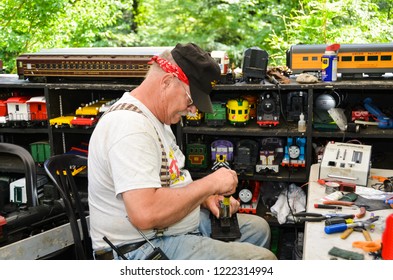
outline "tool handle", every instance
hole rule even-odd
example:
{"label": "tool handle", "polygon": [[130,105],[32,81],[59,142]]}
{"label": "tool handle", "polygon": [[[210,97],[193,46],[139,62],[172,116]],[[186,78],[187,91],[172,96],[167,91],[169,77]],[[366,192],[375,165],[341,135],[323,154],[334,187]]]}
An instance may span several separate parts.
{"label": "tool handle", "polygon": [[345,231],[348,227],[348,225],[344,223],[340,223],[342,224],[335,224],[327,226],[325,226],[324,230],[326,234],[330,234],[334,233],[341,232]]}
{"label": "tool handle", "polygon": [[354,230],[353,228],[349,228],[347,229],[341,234],[340,238],[342,239],[346,239]]}
{"label": "tool handle", "polygon": [[342,206],[329,205],[323,204],[319,204],[315,203],[314,206],[314,208],[329,209],[342,209]]}
{"label": "tool handle", "polygon": [[335,205],[350,206],[354,205],[354,202],[344,201],[333,200],[331,201],[327,200],[322,202],[324,203],[322,204],[329,205]]}
{"label": "tool handle", "polygon": [[368,231],[364,229],[362,230],[363,236],[364,236],[366,241],[372,241],[371,235],[370,235],[369,231]]}

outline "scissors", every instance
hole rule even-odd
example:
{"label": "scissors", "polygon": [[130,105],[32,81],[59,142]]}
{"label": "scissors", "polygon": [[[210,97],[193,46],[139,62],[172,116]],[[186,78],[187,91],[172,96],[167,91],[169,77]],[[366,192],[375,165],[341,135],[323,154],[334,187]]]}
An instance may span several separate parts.
{"label": "scissors", "polygon": [[381,248],[381,241],[379,240],[377,241],[354,241],[352,244],[353,247],[360,248],[367,252],[375,252],[380,250]]}
{"label": "scissors", "polygon": [[340,214],[330,213],[326,214],[316,213],[305,212],[301,212],[299,213],[295,213],[294,216],[299,218],[296,220],[299,222],[307,222],[305,221],[312,222],[317,222],[321,221],[335,217],[340,217],[344,219],[347,219],[354,218],[355,215],[351,214]]}

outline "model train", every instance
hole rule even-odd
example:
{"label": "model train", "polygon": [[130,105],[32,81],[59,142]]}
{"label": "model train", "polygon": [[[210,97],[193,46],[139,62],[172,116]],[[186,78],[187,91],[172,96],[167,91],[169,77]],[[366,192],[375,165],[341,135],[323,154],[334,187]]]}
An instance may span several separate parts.
{"label": "model train", "polygon": [[[393,72],[393,43],[382,43],[378,44],[341,44],[340,48],[338,52],[337,72],[341,73],[342,77],[361,77],[365,74],[371,76],[377,77],[389,73]],[[312,45],[293,45],[286,53],[287,66],[292,70],[293,74],[298,74],[308,72],[317,72],[321,70],[321,60],[326,48],[329,45],[321,44],[316,44]]]}
{"label": "model train", "polygon": [[26,97],[28,96],[13,96],[6,99],[0,101],[0,126],[5,127],[24,127],[43,126],[47,126],[48,121],[47,118],[47,114],[46,101],[44,96]]}
{"label": "model train", "polygon": [[95,126],[99,119],[106,110],[118,100],[117,98],[111,100],[107,99],[104,99],[92,101],[77,108],[74,115],[69,114],[69,115],[62,116],[51,118],[49,121],[50,126],[57,128],[72,128],[76,127],[91,128]]}
{"label": "model train", "polygon": [[76,78],[132,78],[143,79],[148,71],[149,67],[148,63],[153,56],[159,54],[165,50],[169,50],[173,47],[129,47],[115,48],[104,47],[100,48],[74,48],[52,49],[43,50],[36,53],[28,53],[20,55],[17,59],[17,73],[20,79],[28,79],[32,81],[40,79],[57,78],[61,77]]}

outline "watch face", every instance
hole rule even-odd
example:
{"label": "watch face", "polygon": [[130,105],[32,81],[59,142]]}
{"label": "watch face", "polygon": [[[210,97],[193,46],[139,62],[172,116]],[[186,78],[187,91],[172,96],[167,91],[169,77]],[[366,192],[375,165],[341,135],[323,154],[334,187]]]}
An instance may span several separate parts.
{"label": "watch face", "polygon": [[247,203],[251,201],[252,197],[252,192],[248,189],[242,189],[241,191],[240,189],[239,195],[239,199],[240,199],[242,203]]}
{"label": "watch face", "polygon": [[288,149],[289,157],[295,159],[293,158],[298,158],[300,154],[300,148],[298,146],[292,145],[294,146],[290,146]]}

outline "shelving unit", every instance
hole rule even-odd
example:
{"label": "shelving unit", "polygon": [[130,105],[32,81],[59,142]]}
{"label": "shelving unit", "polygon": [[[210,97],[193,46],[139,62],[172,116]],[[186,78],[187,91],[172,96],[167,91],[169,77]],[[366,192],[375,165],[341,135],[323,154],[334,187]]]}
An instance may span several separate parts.
{"label": "shelving unit", "polygon": [[[359,104],[365,97],[372,97],[374,102],[385,108],[390,105],[390,96],[393,90],[393,81],[391,77],[377,79],[343,80],[332,83],[302,84],[296,83],[293,79],[290,84],[276,85],[267,82],[259,84],[250,84],[242,83],[217,85],[211,95],[212,101],[219,100],[224,102],[229,99],[247,95],[259,95],[265,92],[277,92],[281,99],[281,109],[280,124],[275,127],[259,127],[253,119],[245,127],[238,127],[228,124],[222,127],[209,127],[203,123],[199,126],[176,126],[176,135],[181,149],[185,152],[186,147],[192,137],[203,137],[214,139],[220,137],[238,139],[248,138],[255,139],[260,139],[264,137],[306,137],[306,168],[300,168],[282,167],[279,174],[256,174],[252,179],[264,181],[276,181],[302,183],[307,182],[310,167],[313,162],[313,152],[312,143],[316,141],[346,141],[350,139],[357,139],[368,144],[376,144],[373,148],[376,154],[381,148],[384,154],[386,146],[393,137],[393,129],[382,129],[372,126],[361,129],[360,133],[336,131],[320,131],[313,128],[313,106],[315,98],[318,94],[334,90],[346,95],[346,103],[353,106]],[[79,105],[103,98],[107,99],[120,97],[125,91],[132,90],[137,85],[125,84],[88,82],[70,83],[34,83],[18,79],[15,75],[0,75],[0,95],[5,96],[17,91],[22,95],[45,95],[47,102],[48,117],[53,118],[62,115],[73,114]],[[71,147],[83,142],[88,142],[94,128],[56,128],[48,126],[41,128],[18,128],[0,127],[0,141],[21,145],[28,149],[29,143],[44,140],[49,140],[52,154],[60,154],[68,151]],[[285,115],[287,95],[295,91],[302,91],[307,93],[306,132],[297,132],[297,121],[286,121]],[[211,171],[192,171],[194,178],[202,177]],[[390,159],[383,160],[378,158],[375,168],[381,163],[386,169],[386,164]]]}
{"label": "shelving unit", "polygon": [[[185,154],[187,146],[194,138],[203,137],[207,142],[221,137],[227,139],[261,139],[265,137],[279,137],[283,139],[290,137],[306,137],[306,168],[280,167],[279,174],[255,174],[251,177],[241,175],[238,180],[254,180],[264,182],[277,182],[302,184],[308,182],[310,167],[315,162],[312,143],[325,143],[329,141],[344,142],[355,139],[369,145],[373,145],[372,162],[372,167],[376,168],[393,169],[393,158],[389,153],[393,135],[393,129],[381,129],[375,126],[361,127],[360,132],[326,131],[317,130],[313,127],[314,107],[315,97],[322,93],[334,90],[346,95],[346,105],[356,106],[365,98],[370,96],[381,109],[390,109],[393,90],[393,76],[378,79],[342,80],[332,83],[299,84],[292,80],[291,84],[281,85],[276,85],[268,83],[260,84],[247,84],[243,83],[219,85],[215,87],[211,95],[213,101],[222,101],[246,95],[259,95],[265,92],[277,92],[281,98],[280,121],[278,127],[259,127],[253,119],[245,127],[239,127],[227,124],[222,127],[210,127],[203,123],[199,126],[185,126],[177,125],[173,127],[180,147]],[[79,105],[103,98],[117,98],[122,96],[125,91],[130,91],[137,86],[130,83],[119,84],[106,82],[50,83],[34,83],[22,80],[13,75],[0,75],[0,99],[17,91],[22,95],[31,96],[44,95],[47,103],[48,118],[53,118],[62,115],[73,114]],[[20,128],[0,127],[0,142],[6,142],[16,144],[29,149],[29,143],[48,139],[52,155],[66,153],[72,146],[76,146],[83,142],[88,142],[94,128],[56,128],[48,126],[37,128]],[[307,93],[306,132],[297,132],[297,121],[287,121],[285,117],[288,94],[295,91],[302,91]],[[3,160],[0,164],[0,172],[22,173],[23,169],[17,168],[15,163]],[[211,172],[209,168],[203,171],[190,170],[194,178],[199,178]],[[264,215],[265,208],[257,211],[257,215]],[[293,226],[283,226],[293,231]],[[38,169],[38,174],[44,174],[43,170]],[[273,227],[278,227],[277,223],[272,222]],[[82,179],[86,180],[86,174],[82,175]]]}
{"label": "shelving unit", "polygon": [[[360,104],[360,101],[367,97],[372,97],[375,103],[380,104],[382,109],[390,105],[390,95],[393,90],[393,81],[391,77],[377,79],[343,80],[333,83],[299,84],[294,81],[285,85],[276,85],[268,83],[260,84],[248,84],[244,83],[217,85],[211,95],[212,100],[225,100],[251,94],[258,95],[264,92],[277,92],[281,98],[281,109],[280,124],[276,127],[259,127],[253,119],[246,127],[237,127],[227,124],[222,127],[209,127],[204,124],[200,126],[177,126],[176,131],[180,146],[184,152],[190,135],[198,135],[206,137],[215,137],[219,136],[240,138],[287,137],[306,137],[306,169],[294,171],[287,168],[277,175],[255,175],[256,179],[301,182],[307,181],[309,170],[312,163],[312,143],[316,140],[323,139],[341,141],[345,141],[349,139],[360,139],[370,144],[377,143],[379,147],[393,137],[393,130],[374,127],[369,126],[358,133],[351,133],[339,131],[321,131],[314,129],[312,124],[313,116],[313,105],[315,96],[326,91],[334,90],[343,93],[347,96],[347,103],[353,105]],[[84,103],[103,98],[111,98],[120,97],[125,91],[134,89],[136,85],[124,84],[88,82],[78,83],[34,83],[18,79],[16,75],[0,75],[0,95],[4,96],[17,92],[22,95],[45,95],[47,102],[48,117],[52,118],[62,115],[73,114],[76,108]],[[18,128],[0,127],[0,141],[13,143],[27,147],[29,143],[45,139],[49,140],[52,154],[58,154],[66,152],[70,147],[84,141],[88,140],[94,128],[54,128],[49,126],[42,128]],[[303,133],[297,132],[297,122],[285,121],[283,114],[286,104],[286,96],[292,91],[302,91],[307,92],[307,130]],[[194,176],[198,177],[203,175],[207,172],[195,172]]]}

